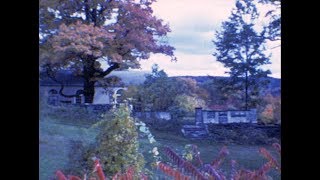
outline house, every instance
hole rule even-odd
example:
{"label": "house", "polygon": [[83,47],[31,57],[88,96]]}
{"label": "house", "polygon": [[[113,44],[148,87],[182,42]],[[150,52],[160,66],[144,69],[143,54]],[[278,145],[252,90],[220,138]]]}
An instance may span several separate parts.
{"label": "house", "polygon": [[[61,86],[60,84],[53,80],[44,72],[40,72],[40,88],[39,86],[40,93],[40,97],[47,97],[47,102],[52,105],[65,104],[84,104],[84,96],[82,96],[84,79],[82,77],[76,76],[69,70],[62,70],[56,73],[56,80],[64,82],[64,86],[63,93],[69,95],[79,94],[79,96],[70,98],[62,96],[59,93]],[[92,105],[93,104],[100,105],[112,105],[120,103],[122,101],[121,97],[124,91],[128,85],[134,85],[142,83],[145,79],[145,72],[131,71],[114,71],[104,78],[115,76],[121,79],[122,83],[117,83],[107,87],[108,88],[104,87],[101,83],[97,82],[95,84],[95,93]]]}

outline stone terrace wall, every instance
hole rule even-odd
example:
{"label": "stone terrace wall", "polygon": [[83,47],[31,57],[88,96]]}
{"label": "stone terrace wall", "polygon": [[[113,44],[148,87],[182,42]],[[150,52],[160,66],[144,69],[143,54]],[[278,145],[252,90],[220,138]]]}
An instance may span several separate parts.
{"label": "stone terrace wall", "polygon": [[256,110],[254,109],[247,111],[236,110],[222,111],[202,110],[203,118],[204,123],[207,124],[212,124],[210,123],[217,124],[237,123],[257,123],[257,119]]}
{"label": "stone terrace wall", "polygon": [[134,112],[133,115],[134,117],[142,119],[146,121],[150,121],[155,119],[157,120],[170,121],[171,119],[171,114],[168,112],[154,112],[151,111],[147,112]]}
{"label": "stone terrace wall", "polygon": [[[202,123],[207,124],[218,124],[239,123],[257,123],[257,118],[256,111],[257,110],[253,109],[246,111],[237,110],[221,111],[204,110],[201,108],[196,108],[196,111],[194,119],[195,124],[198,125]],[[134,117],[140,118],[147,121],[151,120],[159,120],[168,121],[172,120],[172,118],[170,112],[155,112],[150,111],[146,112],[134,112]],[[201,122],[198,120],[201,119]]]}

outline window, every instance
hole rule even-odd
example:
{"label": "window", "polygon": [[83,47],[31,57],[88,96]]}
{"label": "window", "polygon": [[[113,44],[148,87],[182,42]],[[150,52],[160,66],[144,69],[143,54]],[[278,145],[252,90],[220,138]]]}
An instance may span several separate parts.
{"label": "window", "polygon": [[58,103],[58,94],[57,90],[53,89],[52,88],[49,92],[48,100],[48,104],[51,105],[57,105]]}
{"label": "window", "polygon": [[53,89],[52,89],[49,91],[49,95],[56,94],[58,94],[57,90]]}
{"label": "window", "polygon": [[246,113],[244,112],[239,111],[241,112],[238,111],[238,113],[236,110],[235,112],[231,112],[231,117],[246,117]]}
{"label": "window", "polygon": [[83,91],[84,90],[78,90],[76,93],[77,97],[76,95],[75,103],[77,104],[81,104],[82,103]]}
{"label": "window", "polygon": [[215,117],[215,112],[211,111],[207,111],[207,118],[212,119],[216,118]]}

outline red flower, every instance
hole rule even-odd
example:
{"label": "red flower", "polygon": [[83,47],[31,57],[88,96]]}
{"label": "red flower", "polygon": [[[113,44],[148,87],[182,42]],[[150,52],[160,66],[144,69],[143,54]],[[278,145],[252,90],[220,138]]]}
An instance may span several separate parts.
{"label": "red flower", "polygon": [[59,170],[57,172],[56,170],[56,175],[58,179],[59,180],[67,180],[66,176]]}
{"label": "red flower", "polygon": [[99,178],[99,180],[106,180],[106,178],[101,167],[100,163],[98,159],[95,160],[95,164],[94,173],[96,171]]}

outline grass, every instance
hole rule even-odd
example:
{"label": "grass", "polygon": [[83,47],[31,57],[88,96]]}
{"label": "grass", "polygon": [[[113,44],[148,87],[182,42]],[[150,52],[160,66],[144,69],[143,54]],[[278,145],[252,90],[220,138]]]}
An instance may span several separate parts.
{"label": "grass", "polygon": [[[72,141],[79,141],[83,143],[84,146],[94,142],[97,131],[80,125],[79,124],[69,125],[61,124],[61,121],[54,118],[47,117],[39,121],[40,133],[39,141],[40,155],[39,154],[40,162],[40,180],[47,180],[53,178],[56,170],[68,167],[69,159],[69,154],[73,152],[71,144]],[[151,161],[152,157],[148,151],[152,149],[152,147],[157,146],[160,150],[160,154],[163,154],[160,147],[169,146],[177,152],[180,153],[183,151],[186,144],[194,144],[198,146],[201,153],[200,156],[205,163],[209,163],[218,156],[220,150],[224,144],[218,144],[211,142],[208,140],[192,140],[186,139],[180,135],[168,132],[163,132],[152,130],[152,134],[154,135],[157,142],[151,145],[143,138],[140,139],[140,148],[144,155],[146,161]],[[227,146],[230,153],[227,157],[226,162],[230,162],[231,159],[236,160],[241,167],[247,169],[257,169],[267,161],[257,152],[261,146],[245,145],[227,145]],[[274,179],[280,179],[279,173],[275,171],[271,171],[269,175]],[[277,155],[271,146],[263,146],[268,150],[276,157],[279,157]],[[228,171],[230,164],[224,163],[223,168],[228,174]]]}
{"label": "grass", "polygon": [[78,126],[74,126],[59,124],[55,123],[53,119],[47,119],[39,121],[39,130],[40,134],[39,139],[39,148],[40,152],[39,156],[40,164],[39,170],[40,174],[39,173],[40,180],[47,180],[53,178],[55,171],[68,167],[68,161],[69,155],[72,150],[71,141],[80,141],[86,145],[94,141],[94,139],[96,132],[90,129],[84,128]]}
{"label": "grass", "polygon": [[[229,151],[229,154],[226,159],[224,163],[221,168],[229,174],[230,164],[230,160],[236,160],[238,163],[240,168],[248,169],[253,170],[260,168],[267,160],[259,153],[259,148],[263,147],[267,149],[280,163],[281,159],[274,149],[270,145],[268,146],[243,145],[225,144],[219,144],[211,142],[208,140],[192,140],[186,139],[180,135],[176,134],[172,134],[167,132],[161,132],[153,130],[152,133],[157,141],[162,146],[169,146],[178,153],[184,150],[185,145],[190,144],[194,144],[198,146],[200,152],[200,156],[204,163],[210,163],[218,156],[219,152],[224,145],[226,145]],[[277,171],[273,170],[268,173],[274,180],[281,179],[280,175]]]}

